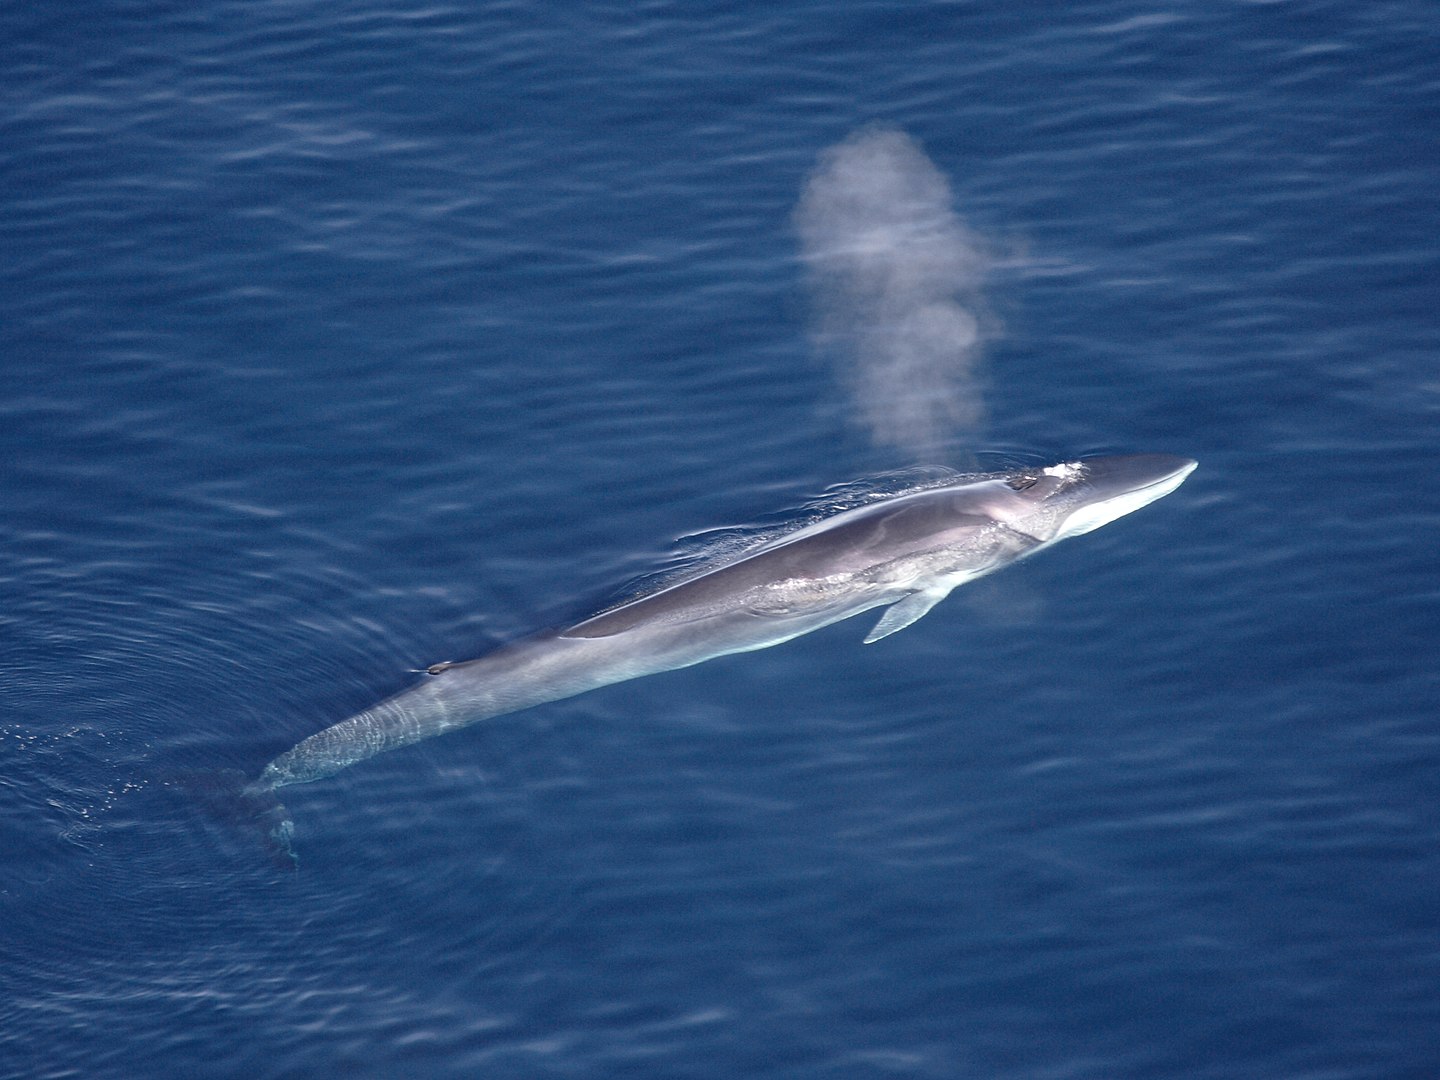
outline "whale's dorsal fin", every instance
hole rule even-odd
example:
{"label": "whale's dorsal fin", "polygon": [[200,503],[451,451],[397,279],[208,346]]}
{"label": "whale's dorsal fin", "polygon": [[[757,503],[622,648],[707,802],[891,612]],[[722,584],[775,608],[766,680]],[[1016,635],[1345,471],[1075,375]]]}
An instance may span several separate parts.
{"label": "whale's dorsal fin", "polygon": [[888,608],[872,630],[863,640],[865,644],[873,643],[910,625],[921,618],[949,593],[949,589],[941,591],[937,590],[920,591],[912,593],[893,604]]}

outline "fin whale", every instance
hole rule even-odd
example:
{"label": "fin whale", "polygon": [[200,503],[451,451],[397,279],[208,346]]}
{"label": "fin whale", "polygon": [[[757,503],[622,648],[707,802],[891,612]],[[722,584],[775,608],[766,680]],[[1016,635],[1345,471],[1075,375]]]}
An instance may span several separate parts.
{"label": "fin whale", "polygon": [[723,655],[770,647],[877,607],[886,609],[864,642],[878,641],[917,621],[953,589],[1072,536],[1091,531],[1174,491],[1197,465],[1189,458],[1152,454],[1085,458],[1042,467],[969,475],[835,514],[569,627],[518,641],[469,662],[436,664],[419,684],[305,739],[270,762],[246,792],[262,798],[281,787],[321,779],[373,756],[471,724],[627,680],[696,664]]}

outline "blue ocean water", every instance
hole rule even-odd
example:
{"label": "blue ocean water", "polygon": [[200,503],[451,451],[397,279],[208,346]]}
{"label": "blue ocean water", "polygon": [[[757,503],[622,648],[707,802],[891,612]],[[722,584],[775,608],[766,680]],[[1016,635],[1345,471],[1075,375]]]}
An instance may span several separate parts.
{"label": "blue ocean water", "polygon": [[[1440,1067],[1438,607],[1440,24],[1428,3],[704,4],[125,3],[9,5],[0,19],[0,897],[0,1073],[7,1076],[1432,1077]],[[515,715],[382,757],[288,795],[301,865],[288,871],[226,809],[226,792],[292,743],[411,683],[414,671],[594,610],[705,533],[771,523],[841,484],[920,464],[1047,460],[1115,450],[1189,454],[1201,468],[1170,498],[953,596],[914,627],[867,647],[861,622]],[[874,438],[854,383],[813,346],[814,302],[794,218],[807,184],[832,147],[875,124],[905,131],[934,166],[984,257],[981,422],[929,463]]]}

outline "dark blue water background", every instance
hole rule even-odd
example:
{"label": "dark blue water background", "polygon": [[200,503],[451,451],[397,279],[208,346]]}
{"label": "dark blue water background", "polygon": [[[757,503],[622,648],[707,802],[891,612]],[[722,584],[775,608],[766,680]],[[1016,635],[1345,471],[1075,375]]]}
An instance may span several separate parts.
{"label": "dark blue water background", "polygon": [[[0,28],[0,1074],[17,1076],[1292,1077],[1432,1077],[1440,1067],[1440,686],[1438,682],[1440,21],[1429,3],[546,5],[264,2],[7,4]],[[223,813],[225,780],[414,679],[409,672],[592,610],[628,580],[664,567],[678,536],[766,522],[844,482],[916,464],[870,440],[842,379],[814,355],[792,212],[823,151],[875,121],[904,128],[952,184],[955,211],[991,246],[983,431],[957,447],[1031,462],[1109,450],[1187,453],[1202,467],[1169,499],[954,596],[920,623],[871,647],[858,620],[779,647],[600,691],[390,754],[292,794],[300,871],[287,873]]]}

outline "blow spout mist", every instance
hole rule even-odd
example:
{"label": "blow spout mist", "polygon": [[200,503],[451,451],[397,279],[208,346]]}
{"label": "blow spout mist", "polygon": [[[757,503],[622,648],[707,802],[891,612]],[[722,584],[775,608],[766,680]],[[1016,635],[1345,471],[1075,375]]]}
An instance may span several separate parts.
{"label": "blow spout mist", "polygon": [[857,415],[876,445],[898,448],[919,461],[943,460],[945,448],[976,437],[985,416],[979,374],[984,318],[980,289],[993,258],[955,213],[949,183],[912,138],[893,128],[866,128],[825,152],[808,182],[794,217],[811,280],[816,348],[838,366]]}

